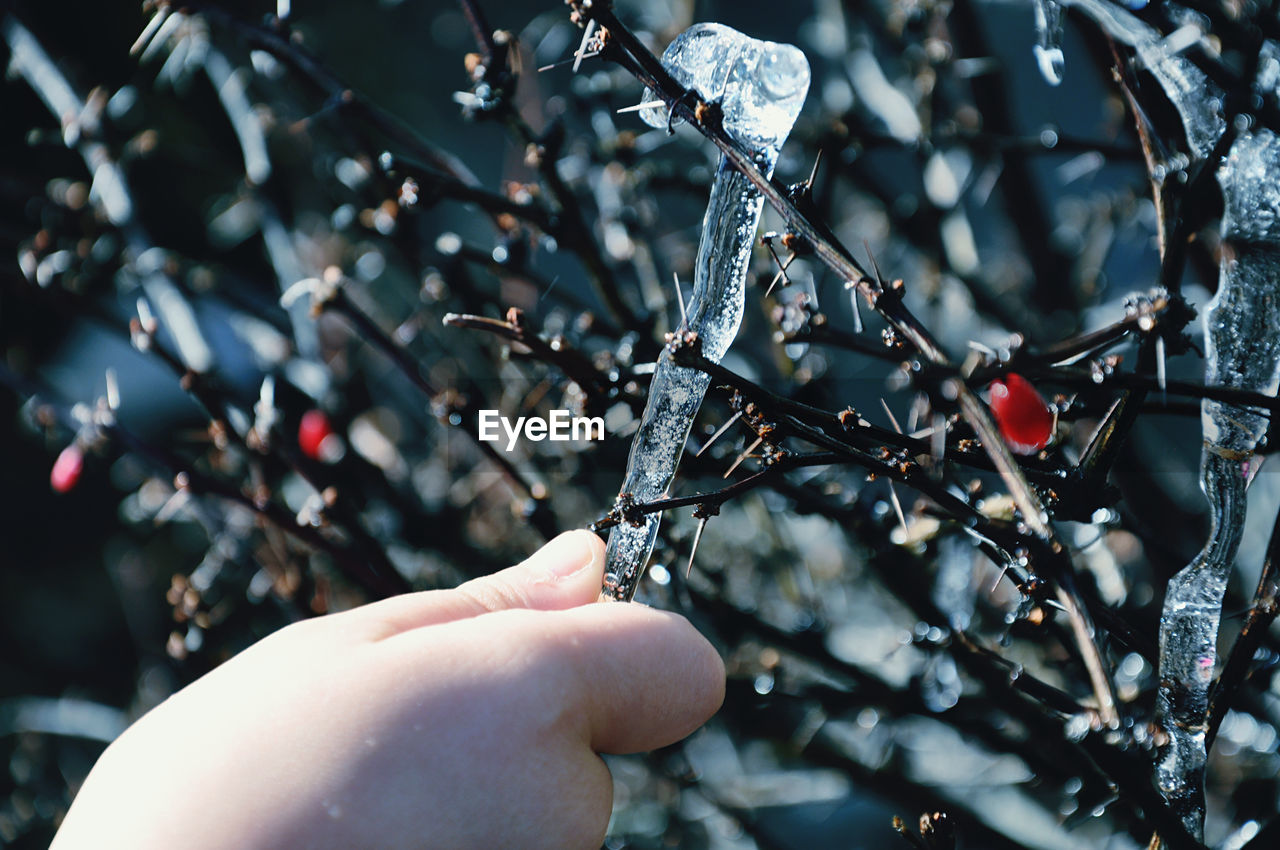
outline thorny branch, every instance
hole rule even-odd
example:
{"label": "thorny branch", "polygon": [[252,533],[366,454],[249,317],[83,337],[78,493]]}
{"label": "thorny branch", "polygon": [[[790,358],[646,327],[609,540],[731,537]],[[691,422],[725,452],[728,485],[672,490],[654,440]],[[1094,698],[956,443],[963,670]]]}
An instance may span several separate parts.
{"label": "thorny branch", "polygon": [[[1049,146],[1018,128],[998,74],[970,83],[986,121],[981,129],[942,119],[966,104],[951,91],[932,91],[925,135],[915,143],[866,127],[854,109],[801,141],[822,150],[828,188],[841,176],[883,207],[888,226],[968,289],[981,312],[1025,333],[1005,350],[957,363],[905,304],[906,284],[868,273],[833,233],[834,207],[820,205],[814,185],[771,182],[729,141],[714,111],[688,97],[605,0],[572,4],[577,22],[596,24],[590,51],[628,70],[729,157],[782,215],[793,255],[815,260],[873,308],[890,326],[884,345],[838,327],[814,305],[776,307],[800,315],[774,337],[783,343],[823,345],[898,366],[927,427],[884,428],[810,389],[803,377],[745,376],[700,357],[694,340],[668,340],[681,364],[709,373],[733,414],[699,454],[683,461],[690,480],[728,471],[722,484],[645,503],[621,500],[596,527],[689,506],[697,519],[751,509],[782,496],[798,516],[823,516],[866,550],[866,565],[919,622],[906,643],[933,660],[950,660],[968,678],[953,707],[941,710],[924,698],[920,681],[902,687],[882,679],[874,665],[839,654],[821,597],[810,599],[813,622],[779,625],[767,618],[768,598],[745,601],[737,573],[709,564],[686,580],[673,570],[665,598],[741,652],[757,644],[792,655],[825,678],[793,681],[770,695],[753,683],[753,666],[737,658],[724,723],[744,734],[780,733],[779,746],[818,764],[831,764],[870,788],[966,816],[960,830],[987,846],[1019,846],[983,824],[982,806],[924,790],[849,748],[830,720],[851,721],[862,707],[939,720],[995,752],[1016,752],[1044,783],[1083,781],[1084,791],[1136,837],[1156,830],[1169,847],[1197,847],[1150,784],[1150,738],[1141,727],[1148,694],[1127,692],[1105,663],[1130,651],[1152,663],[1155,653],[1133,608],[1112,606],[1084,567],[1090,548],[1062,520],[1092,521],[1117,495],[1104,487],[1141,412],[1195,413],[1189,401],[1209,398],[1274,412],[1280,405],[1272,396],[1166,377],[1162,357],[1189,350],[1184,331],[1193,313],[1178,294],[1186,259],[1213,271],[1212,240],[1195,238],[1215,189],[1211,168],[1181,184],[1157,179],[1162,140],[1142,114],[1135,71],[1113,55],[1135,122],[1138,143],[1058,134],[1055,151],[1146,163],[1158,215],[1162,292],[1106,328],[1053,342],[1019,293],[1001,292],[997,275],[952,269],[938,227],[940,212],[921,195],[919,213],[895,208],[897,189],[856,156],[868,150],[899,150],[922,167],[932,146],[955,145],[1013,167],[996,184],[1009,203],[1041,296],[1079,308],[1084,294],[1048,285],[1074,276],[1048,249],[1051,216],[1025,165]],[[444,323],[496,335],[518,359],[550,366],[530,399],[567,385],[566,402],[598,414],[621,402],[635,414],[643,403],[643,361],[655,348],[655,316],[635,309],[629,268],[603,249],[567,160],[581,156],[560,120],[537,132],[513,100],[520,69],[513,33],[494,29],[477,0],[462,0],[463,13],[477,48],[465,61],[474,99],[460,98],[468,117],[494,119],[518,142],[541,187],[495,191],[473,176],[464,163],[346,84],[280,20],[250,23],[215,2],[151,3],[157,21],[193,13],[285,64],[324,104],[299,126],[317,127],[329,117],[350,152],[376,164],[375,192],[400,189],[399,214],[428,222],[435,201],[453,201],[479,208],[504,246],[544,233],[575,258],[612,316],[553,331],[472,281],[471,272],[531,283],[545,294],[556,284],[527,251],[502,259],[473,234],[436,243],[444,281],[455,291]],[[325,553],[371,595],[398,592],[402,579],[343,492],[322,510],[318,526],[300,525],[269,489],[249,490],[113,424],[106,434],[154,468],[179,477],[182,489],[246,507],[260,523]],[[1101,421],[1082,451],[1055,444],[1039,455],[1013,458],[974,391],[1012,371],[1063,393],[1052,402],[1068,431],[1093,418]],[[416,387],[437,417],[475,434],[475,395],[451,388],[340,285],[313,306],[341,317],[396,375]],[[930,598],[941,541],[956,541],[991,560],[994,586],[1019,599],[1001,645]],[[1267,632],[1277,613],[1273,534],[1269,556],[1241,633],[1213,693],[1209,740],[1232,709],[1265,719],[1274,714],[1246,685],[1275,642]],[[64,137],[109,190],[116,175],[123,193],[101,195],[107,203],[133,200],[107,146],[66,116],[93,117],[28,35],[6,21],[13,66],[64,121]],[[983,43],[975,4],[898,21],[899,9],[853,4],[895,56],[919,52],[920,32],[939,42]],[[170,352],[153,339],[150,350],[169,366],[247,468],[265,464],[229,421],[233,403],[214,370],[192,366],[191,350]],[[487,443],[477,445],[529,499],[524,516],[544,534],[555,533],[550,498],[570,474],[530,464],[553,487],[537,483]],[[587,157],[592,168],[611,156],[649,192],[702,185],[681,172],[598,148]],[[1277,36],[1274,21],[1252,30],[1208,2],[1190,1],[1246,59],[1261,35]],[[287,209],[270,207],[277,194],[253,178],[250,146],[244,144],[248,190],[263,207],[266,228],[285,232]],[[325,476],[350,470],[316,468],[279,446],[270,459],[325,492]],[[706,800],[767,843],[753,812],[704,783]],[[1024,668],[1003,644],[1029,629],[1050,667]],[[1219,57],[1197,48],[1192,60],[1225,88],[1244,78]],[[760,588],[805,595],[807,563]],[[391,238],[419,266],[422,235],[404,226]],[[252,120],[252,103],[222,102],[239,136]],[[141,251],[154,246],[133,220],[106,212]],[[573,460],[615,464],[616,447],[602,444]],[[862,477],[892,480],[894,514]],[[220,96],[236,56],[216,53],[223,74],[207,66]],[[552,301],[586,311],[584,296],[562,285]],[[984,491],[998,471],[1018,510]],[[606,97],[574,95],[576,108],[613,110]],[[1118,345],[1137,345],[1137,368],[1121,369]],[[691,543],[673,530],[670,547],[696,551],[702,525]],[[1274,97],[1266,96],[1256,112],[1262,124],[1273,120]],[[155,262],[135,270],[150,280],[171,272]],[[949,59],[930,59],[929,74],[949,72]],[[904,509],[897,497],[908,489],[920,497]],[[271,257],[284,287],[288,264]],[[1264,826],[1253,846],[1280,826]]]}
{"label": "thorny branch", "polygon": [[[712,141],[736,170],[745,175],[783,217],[789,228],[806,242],[817,258],[843,280],[857,287],[869,304],[932,364],[945,367],[950,364],[948,356],[903,303],[901,283],[886,288],[879,280],[868,275],[824,223],[813,221],[802,208],[806,197],[766,177],[729,137],[715,119],[716,111],[703,109],[615,15],[611,5],[603,2],[574,9],[580,20],[594,19],[609,32],[603,55],[627,68],[645,85],[667,103],[672,112],[690,122]],[[944,393],[953,394],[965,419],[972,426],[1014,498],[1028,527],[1056,556],[1065,554],[1047,520],[1048,516],[992,422],[984,406],[962,380],[952,380],[944,389]],[[1063,587],[1060,597],[1074,626],[1081,653],[1087,665],[1103,721],[1109,727],[1119,726],[1114,697],[1092,630],[1073,591]],[[1061,574],[1069,574],[1069,565]]]}

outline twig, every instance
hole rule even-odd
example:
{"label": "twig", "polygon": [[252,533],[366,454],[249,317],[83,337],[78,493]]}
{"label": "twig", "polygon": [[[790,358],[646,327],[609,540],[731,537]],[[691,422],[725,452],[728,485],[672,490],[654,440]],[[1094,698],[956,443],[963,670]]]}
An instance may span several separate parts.
{"label": "twig", "polygon": [[81,126],[86,104],[32,34],[14,16],[6,15],[0,25],[10,52],[9,69],[24,79],[62,126],[62,138],[67,147],[79,153],[93,179],[91,198],[109,221],[123,232],[134,260],[129,267],[138,277],[155,311],[161,316],[173,337],[185,366],[198,371],[207,370],[214,359],[211,350],[200,329],[190,304],[165,272],[153,242],[137,219],[134,197],[124,173],[104,143],[93,136],[90,128]]}
{"label": "twig", "polygon": [[597,403],[611,399],[620,393],[618,382],[609,378],[566,340],[561,337],[548,341],[529,328],[526,319],[518,312],[508,314],[519,316],[517,321],[505,321],[475,315],[448,313],[443,318],[444,325],[485,331],[527,347],[537,358],[557,367],[571,380],[575,382]]}
{"label": "twig", "polygon": [[497,465],[516,486],[534,501],[535,510],[528,519],[546,539],[551,539],[557,532],[555,520],[546,501],[544,489],[528,481],[512,461],[490,443],[479,439],[477,424],[479,415],[477,406],[468,399],[460,402],[455,396],[450,400],[425,377],[416,361],[378,326],[376,322],[355,304],[342,288],[337,287],[332,298],[320,303],[323,309],[332,309],[350,321],[360,332],[361,337],[384,354],[408,380],[434,403],[442,404],[441,420],[448,426],[454,424],[449,421],[451,413],[460,414],[461,420],[457,425],[487,458]]}
{"label": "twig", "polygon": [[289,38],[287,32],[246,22],[217,4],[203,0],[183,0],[182,7],[200,14],[222,29],[236,34],[251,48],[263,50],[292,68],[326,98],[327,103],[340,110],[358,116],[393,143],[417,159],[465,184],[478,185],[479,181],[457,158],[431,144],[416,133],[407,123],[378,105],[348,85],[298,42]]}

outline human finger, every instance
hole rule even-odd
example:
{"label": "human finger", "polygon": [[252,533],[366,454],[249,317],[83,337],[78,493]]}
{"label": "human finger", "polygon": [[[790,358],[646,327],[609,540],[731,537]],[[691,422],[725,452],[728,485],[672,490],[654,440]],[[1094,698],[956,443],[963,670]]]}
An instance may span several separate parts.
{"label": "human finger", "polygon": [[577,530],[560,534],[521,563],[490,575],[477,578],[451,589],[410,593],[362,606],[351,614],[376,624],[383,637],[422,627],[514,608],[542,610],[557,610],[579,606],[597,600],[604,570],[604,546],[599,537],[589,531]]}

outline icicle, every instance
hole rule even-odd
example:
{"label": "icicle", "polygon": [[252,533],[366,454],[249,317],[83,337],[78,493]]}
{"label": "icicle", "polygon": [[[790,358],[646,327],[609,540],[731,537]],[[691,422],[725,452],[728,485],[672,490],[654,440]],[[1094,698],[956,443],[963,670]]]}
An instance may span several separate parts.
{"label": "icicle", "polygon": [[1036,39],[1033,51],[1041,74],[1049,85],[1056,86],[1062,82],[1065,63],[1062,45],[1063,32],[1062,17],[1062,8],[1056,0],[1034,0],[1034,15]]}
{"label": "icicle", "polygon": [[[696,91],[703,101],[721,103],[724,128],[769,175],[804,100],[811,75],[804,55],[793,46],[755,40],[721,24],[698,24],[678,36],[664,53],[663,64],[680,83]],[[694,288],[687,310],[689,329],[697,335],[703,356],[718,363],[736,335],[744,309],[745,281],[763,202],[760,192],[722,157],[711,192],[696,262]],[[657,499],[667,491],[710,378],[706,373],[676,365],[666,349],[658,361],[639,428],[633,441],[622,493],[640,503]],[[609,537],[604,598],[631,600],[655,542],[660,518],[657,513],[645,515],[637,526],[625,521],[614,527]],[[668,117],[662,110],[647,109],[639,114],[652,127],[667,127]]]}
{"label": "icicle", "polygon": [[[1200,483],[1211,505],[1211,538],[1197,558],[1170,581],[1162,619],[1158,718],[1170,737],[1158,763],[1158,782],[1167,799],[1193,835],[1202,836],[1204,812],[1205,729],[1209,694],[1216,666],[1216,644],[1223,597],[1242,532],[1247,506],[1245,494],[1253,455],[1269,424],[1266,411],[1206,399],[1202,404],[1203,451]],[[1224,200],[1219,288],[1205,315],[1206,383],[1275,395],[1280,384],[1280,338],[1274,331],[1280,323],[1280,140],[1270,130],[1242,131],[1217,174]],[[1274,91],[1280,81],[1280,45],[1267,41],[1260,55],[1258,83]]]}
{"label": "icicle", "polygon": [[[1205,399],[1202,404],[1201,486],[1209,502],[1211,526],[1208,542],[1192,562],[1169,581],[1161,623],[1157,720],[1169,738],[1158,757],[1157,782],[1164,796],[1191,836],[1203,838],[1205,739],[1209,697],[1217,661],[1216,649],[1222,603],[1245,521],[1247,487],[1252,458],[1269,425],[1266,411]],[[1206,383],[1275,395],[1280,384],[1280,288],[1280,140],[1269,130],[1242,130],[1217,174],[1224,201],[1219,287],[1205,314]],[[1221,92],[1200,70],[1178,54],[1204,37],[1195,27],[1184,27],[1166,37],[1106,0],[1061,0],[1088,14],[1112,37],[1134,47],[1142,64],[1152,73],[1179,114],[1193,158],[1207,158],[1226,129]],[[1268,40],[1261,49],[1257,81],[1260,89],[1274,91],[1280,86],[1280,45]]]}
{"label": "icicle", "polygon": [[1108,0],[1058,0],[1063,6],[1074,6],[1091,18],[1111,37],[1134,48],[1141,64],[1153,75],[1180,116],[1191,152],[1195,159],[1202,159],[1208,155],[1227,127],[1222,112],[1222,92],[1193,63],[1178,54],[1204,37],[1185,27],[1165,38],[1157,30]]}
{"label": "icicle", "polygon": [[[1170,738],[1158,764],[1158,785],[1192,834],[1201,837],[1204,812],[1203,770],[1206,756],[1204,736],[1210,689],[1216,666],[1216,646],[1222,601],[1245,520],[1247,479],[1252,456],[1267,430],[1268,416],[1264,411],[1206,399],[1202,404],[1203,448],[1200,483],[1210,503],[1211,530],[1208,542],[1197,558],[1170,581],[1161,626],[1159,718]],[[1280,139],[1266,129],[1240,134],[1217,176],[1223,192],[1225,210],[1222,222],[1224,246],[1218,291],[1205,314],[1206,354],[1205,383],[1275,395],[1280,379],[1280,281]]]}

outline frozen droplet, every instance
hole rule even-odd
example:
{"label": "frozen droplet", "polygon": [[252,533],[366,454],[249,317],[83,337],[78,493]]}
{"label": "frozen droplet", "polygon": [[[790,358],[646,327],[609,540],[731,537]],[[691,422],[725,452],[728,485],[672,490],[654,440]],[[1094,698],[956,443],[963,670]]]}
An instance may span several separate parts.
{"label": "frozen droplet", "polygon": [[779,100],[791,97],[806,90],[809,83],[809,68],[804,56],[799,50],[789,45],[768,44],[761,58],[757,74],[761,85],[773,99]]}

